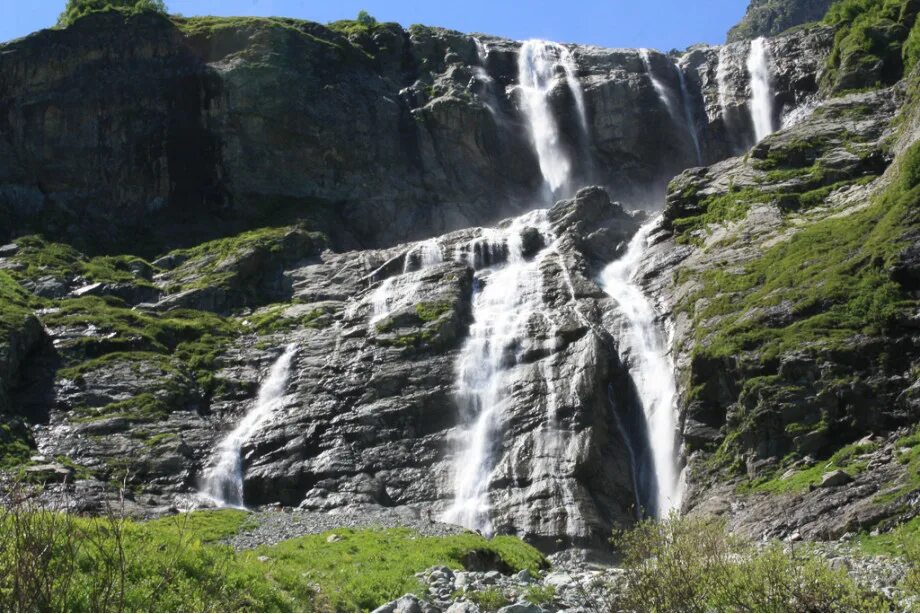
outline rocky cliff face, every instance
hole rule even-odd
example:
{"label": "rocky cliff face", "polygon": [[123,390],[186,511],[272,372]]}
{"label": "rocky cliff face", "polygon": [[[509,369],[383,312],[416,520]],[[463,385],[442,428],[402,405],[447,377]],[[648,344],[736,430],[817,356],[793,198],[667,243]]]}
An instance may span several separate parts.
{"label": "rocky cliff face", "polygon": [[[518,79],[519,43],[423,27],[404,30],[395,24],[333,29],[312,23],[287,20],[172,20],[148,13],[128,17],[111,12],[90,15],[63,31],[45,31],[5,45],[0,63],[0,187],[1,235],[10,238],[35,231],[72,236],[84,250],[153,253],[273,221],[307,219],[340,247],[381,246],[493,221],[545,199],[541,173],[523,113]],[[637,51],[570,46],[584,94],[586,127],[579,127],[572,91],[562,79],[553,90],[550,104],[562,123],[562,148],[574,162],[569,195],[580,185],[600,183],[629,206],[653,206],[673,173],[697,162],[690,131],[698,135],[705,161],[724,157],[730,131],[735,152],[754,139],[739,110],[749,96],[744,60],[746,45],[726,47],[722,91],[729,128],[719,112],[718,49],[697,50],[683,60],[692,67],[683,93],[672,59],[654,53],[650,69],[668,90],[670,109],[659,98]],[[814,91],[814,72],[830,46],[826,35],[793,37],[775,58],[807,58],[807,63],[776,83],[776,97],[789,108]]]}
{"label": "rocky cliff face", "polygon": [[832,4],[834,0],[752,0],[741,22],[730,29],[727,38],[728,43],[752,39],[762,36],[775,36],[793,27],[821,20]]}
{"label": "rocky cliff face", "polygon": [[[520,534],[547,549],[605,545],[611,528],[628,525],[654,507],[653,453],[634,373],[636,353],[621,335],[629,314],[601,288],[600,272],[623,254],[647,214],[630,210],[667,203],[636,277],[670,332],[686,471],[685,509],[729,513],[735,525],[758,535],[832,534],[895,516],[915,493],[912,426],[916,421],[916,178],[916,76],[883,89],[834,97],[819,85],[836,52],[834,28],[816,25],[771,39],[764,45],[765,97],[752,86],[751,43],[692,47],[684,56],[570,45],[571,67],[557,62],[544,80],[546,111],[556,124],[553,154],[569,163],[554,195],[521,78],[522,43],[423,27],[322,25],[283,19],[182,19],[101,12],[60,31],[45,31],[0,47],[0,231],[13,242],[0,247],[0,457],[6,472],[70,493],[80,510],[99,510],[113,483],[128,482],[131,511],[152,514],[196,501],[220,441],[248,411],[282,348],[295,344],[290,371],[265,425],[241,445],[244,501],[321,510],[376,506],[450,518],[465,496],[493,531]],[[779,131],[756,144],[754,114],[764,104],[760,121]],[[475,457],[476,488],[457,482]],[[847,474],[827,479],[835,490],[809,490],[836,469]],[[483,409],[494,409],[494,418],[475,429]]]}
{"label": "rocky cliff face", "polygon": [[826,539],[869,527],[908,511],[917,491],[916,468],[907,461],[915,445],[908,428],[916,424],[916,240],[914,204],[916,200],[916,101],[904,102],[905,89],[900,85],[868,93],[851,94],[823,102],[799,124],[768,137],[745,156],[684,173],[672,183],[660,233],[645,265],[647,288],[673,316],[675,357],[682,391],[683,430],[689,461],[687,509],[728,514],[735,526],[757,536]]}

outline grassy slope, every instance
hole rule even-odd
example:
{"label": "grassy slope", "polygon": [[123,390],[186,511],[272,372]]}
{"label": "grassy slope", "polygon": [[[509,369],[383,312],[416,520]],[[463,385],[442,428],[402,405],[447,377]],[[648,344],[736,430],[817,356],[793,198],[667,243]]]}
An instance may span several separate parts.
{"label": "grassy slope", "polygon": [[[124,603],[115,598],[105,609],[122,608],[131,611],[312,611],[317,610],[366,611],[408,592],[422,589],[413,574],[438,564],[463,569],[463,557],[475,551],[489,551],[510,568],[537,570],[546,564],[541,554],[515,537],[501,537],[489,540],[472,533],[447,537],[424,537],[407,530],[336,530],[337,539],[329,540],[330,533],[306,536],[249,551],[236,552],[219,541],[248,528],[251,521],[246,511],[222,510],[178,515],[144,523],[121,521],[127,577]],[[115,552],[111,522],[40,513],[31,517],[32,526],[42,526],[50,518],[57,518],[59,536],[76,535],[75,546],[68,547],[62,538],[45,564],[69,584],[57,586],[53,609],[79,610],[98,609],[93,587],[110,582],[113,569],[106,561]],[[4,597],[13,577],[0,568],[0,606],[11,607]],[[13,538],[8,531],[0,539],[0,544],[9,545]],[[35,608],[44,605],[36,601],[28,604]]]}

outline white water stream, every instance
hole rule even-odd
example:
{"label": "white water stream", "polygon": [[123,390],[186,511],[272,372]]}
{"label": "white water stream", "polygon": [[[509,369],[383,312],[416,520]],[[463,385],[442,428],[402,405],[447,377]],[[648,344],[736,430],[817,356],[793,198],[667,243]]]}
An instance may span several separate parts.
{"label": "white water stream", "polygon": [[698,125],[693,111],[692,102],[683,69],[679,62],[674,64],[678,75],[686,124],[695,149],[697,164],[702,165],[703,163]]}
{"label": "white water stream", "polygon": [[583,93],[577,78],[575,63],[568,49],[556,43],[542,40],[529,40],[521,44],[518,60],[518,78],[522,93],[523,110],[527,119],[542,175],[552,195],[559,196],[561,191],[569,185],[572,169],[572,161],[561,144],[561,134],[558,122],[554,116],[549,101],[550,94],[556,85],[556,71],[561,71],[575,100],[580,126],[586,134],[588,129]]}
{"label": "white water stream", "polygon": [[773,114],[773,97],[768,59],[768,51],[765,39],[761,37],[752,41],[746,65],[750,78],[751,97],[749,105],[755,133],[755,141],[759,142],[775,130]]}
{"label": "white water stream", "polygon": [[[501,421],[501,415],[511,401],[508,388],[508,375],[518,360],[512,351],[526,331],[525,327],[529,319],[542,305],[542,279],[539,265],[552,248],[545,248],[531,260],[525,259],[520,234],[525,227],[535,227],[544,237],[546,243],[552,243],[546,210],[537,210],[516,219],[504,229],[490,229],[456,254],[458,258],[474,266],[479,262],[487,267],[476,272],[476,291],[473,298],[473,322],[457,363],[457,399],[463,421],[459,438],[464,445],[457,457],[454,476],[454,502],[444,515],[444,520],[489,534],[493,531],[489,517],[488,487],[495,460],[492,453],[494,437]],[[505,254],[508,260],[489,266],[492,259],[482,255]]]}
{"label": "white water stream", "polygon": [[266,378],[261,385],[254,405],[235,428],[222,440],[218,447],[216,461],[206,474],[202,490],[204,496],[222,506],[244,508],[244,503],[242,458],[241,454],[242,446],[251,439],[271,417],[274,411],[281,406],[289,378],[290,365],[296,350],[296,344],[289,344],[272,366]]}
{"label": "white water stream", "polygon": [[680,505],[681,489],[678,467],[678,438],[676,392],[673,364],[668,355],[667,340],[660,326],[656,310],[635,280],[651,232],[658,223],[657,219],[642,226],[629,243],[626,253],[603,270],[600,281],[605,292],[615,300],[623,314],[622,329],[618,335],[621,351],[625,350],[628,369],[636,388],[645,418],[654,468],[656,490],[654,515],[661,517]]}

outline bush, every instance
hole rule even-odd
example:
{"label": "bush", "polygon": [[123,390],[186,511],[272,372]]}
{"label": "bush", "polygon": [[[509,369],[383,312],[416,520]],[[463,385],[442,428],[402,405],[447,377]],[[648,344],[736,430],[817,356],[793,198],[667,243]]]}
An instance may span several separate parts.
{"label": "bush", "polygon": [[355,21],[364,26],[371,27],[375,26],[378,21],[365,10],[360,10]]}
{"label": "bush", "polygon": [[60,15],[56,24],[60,27],[67,27],[80,18],[92,13],[113,10],[118,10],[131,14],[148,11],[159,13],[165,15],[167,11],[163,0],[68,0],[64,10]]}
{"label": "bush", "polygon": [[722,521],[709,518],[683,518],[673,515],[665,521],[643,521],[633,529],[615,534],[613,543],[623,557],[626,585],[610,606],[615,610],[638,611],[756,611],[767,612],[888,610],[888,604],[882,599],[863,590],[842,570],[831,570],[823,559],[805,549],[789,550],[775,542],[760,548],[745,540],[728,534]]}
{"label": "bush", "polygon": [[496,612],[501,608],[509,604],[509,600],[502,591],[496,588],[490,588],[482,590],[466,593],[466,597],[478,606],[481,612]]}
{"label": "bush", "polygon": [[829,10],[823,21],[837,28],[835,39],[822,80],[826,86],[835,86],[839,89],[849,89],[854,87],[871,86],[871,83],[839,82],[841,70],[844,66],[865,68],[870,71],[879,62],[883,66],[882,75],[885,82],[894,82],[900,78],[905,66],[909,68],[916,59],[917,35],[913,34],[905,44],[917,13],[917,4],[909,0],[838,0]]}

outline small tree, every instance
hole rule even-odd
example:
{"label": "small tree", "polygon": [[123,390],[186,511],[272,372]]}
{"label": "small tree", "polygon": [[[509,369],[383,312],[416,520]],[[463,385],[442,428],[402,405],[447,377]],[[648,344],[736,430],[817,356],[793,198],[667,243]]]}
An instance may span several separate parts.
{"label": "small tree", "polygon": [[68,0],[63,12],[59,16],[57,24],[60,27],[67,27],[80,18],[91,13],[112,10],[119,10],[131,13],[137,13],[145,11],[151,11],[166,14],[167,10],[164,0]]}
{"label": "small tree", "polygon": [[357,16],[356,21],[360,24],[367,27],[372,27],[377,25],[377,20],[372,16],[365,10],[360,10]]}

